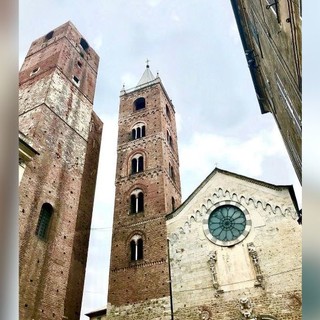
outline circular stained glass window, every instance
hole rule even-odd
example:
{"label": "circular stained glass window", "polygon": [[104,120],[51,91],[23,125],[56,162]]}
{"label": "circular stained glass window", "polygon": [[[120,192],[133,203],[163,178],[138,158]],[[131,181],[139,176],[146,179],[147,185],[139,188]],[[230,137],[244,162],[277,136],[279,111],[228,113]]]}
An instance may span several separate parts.
{"label": "circular stained glass window", "polygon": [[231,205],[223,205],[213,210],[209,217],[208,224],[209,230],[212,236],[216,239],[224,242],[231,241],[235,240],[242,235],[245,230],[246,226],[246,217],[242,210],[235,206]]}

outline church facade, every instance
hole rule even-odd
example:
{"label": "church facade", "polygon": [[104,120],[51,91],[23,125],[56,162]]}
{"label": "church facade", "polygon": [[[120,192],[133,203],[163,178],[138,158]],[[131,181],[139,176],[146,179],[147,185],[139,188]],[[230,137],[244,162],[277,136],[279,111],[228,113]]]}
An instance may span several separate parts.
{"label": "church facade", "polygon": [[277,186],[216,168],[212,172],[178,209],[167,216],[167,231],[169,242],[169,258],[171,274],[173,319],[213,319],[217,320],[232,319],[301,319],[301,259],[301,227],[297,222],[297,205],[292,186]]}
{"label": "church facade", "polygon": [[188,198],[181,204],[177,138],[173,106],[158,75],[154,77],[148,65],[136,88],[121,91],[119,115],[118,155],[116,177],[116,189],[107,311],[107,319],[178,320],[195,319],[220,320],[234,319],[271,320],[301,320],[301,225],[297,222],[299,210],[292,186],[277,186],[216,168]]}

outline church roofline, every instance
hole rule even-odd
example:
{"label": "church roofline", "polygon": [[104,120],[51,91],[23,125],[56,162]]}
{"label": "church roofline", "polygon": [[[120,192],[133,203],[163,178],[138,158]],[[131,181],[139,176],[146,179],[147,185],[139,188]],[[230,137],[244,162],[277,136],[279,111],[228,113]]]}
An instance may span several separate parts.
{"label": "church roofline", "polygon": [[227,175],[242,179],[253,183],[258,184],[271,189],[278,190],[288,189],[290,195],[294,206],[298,214],[299,208],[295,194],[294,190],[293,185],[276,185],[252,178],[235,173],[225,170],[216,167],[201,183],[178,208],[174,211],[166,215],[166,220],[169,220],[177,216],[182,210],[198,193],[213,176],[218,172]]}

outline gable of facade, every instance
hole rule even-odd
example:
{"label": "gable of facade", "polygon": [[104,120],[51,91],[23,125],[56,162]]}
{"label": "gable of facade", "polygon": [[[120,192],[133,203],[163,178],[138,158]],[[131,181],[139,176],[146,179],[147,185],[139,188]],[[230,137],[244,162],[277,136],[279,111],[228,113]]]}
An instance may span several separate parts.
{"label": "gable of facade", "polygon": [[[199,312],[203,319],[232,319],[247,314],[247,318],[252,319],[256,316],[278,319],[297,319],[301,314],[301,227],[297,222],[297,205],[290,186],[276,186],[244,177],[216,168],[193,194],[174,212],[167,216],[167,232],[168,236],[173,310],[175,319],[199,319]],[[232,222],[234,227],[230,228]]]}

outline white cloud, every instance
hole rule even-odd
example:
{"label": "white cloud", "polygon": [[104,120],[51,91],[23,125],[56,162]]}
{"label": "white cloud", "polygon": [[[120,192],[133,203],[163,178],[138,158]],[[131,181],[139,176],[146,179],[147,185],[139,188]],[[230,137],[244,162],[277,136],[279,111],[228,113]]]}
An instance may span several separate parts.
{"label": "white cloud", "polygon": [[171,18],[173,21],[180,22],[181,19],[180,18],[176,12],[174,12],[171,14]]}
{"label": "white cloud", "polygon": [[154,7],[159,5],[161,1],[162,0],[147,0],[146,2],[149,6]]}
{"label": "white cloud", "polygon": [[259,179],[263,174],[263,162],[266,157],[275,156],[286,156],[281,138],[276,127],[270,131],[262,130],[249,139],[245,140],[241,138],[225,137],[213,134],[195,132],[188,144],[180,144],[179,151],[181,179],[183,185],[188,194],[184,194],[184,198],[189,195],[216,166],[220,168]]}

